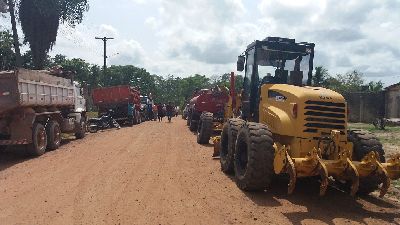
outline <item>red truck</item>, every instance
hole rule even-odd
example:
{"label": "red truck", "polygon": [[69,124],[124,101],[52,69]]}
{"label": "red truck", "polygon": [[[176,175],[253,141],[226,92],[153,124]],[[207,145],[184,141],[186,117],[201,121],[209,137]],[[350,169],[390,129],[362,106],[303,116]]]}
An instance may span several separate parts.
{"label": "red truck", "polygon": [[121,85],[119,86],[105,87],[94,89],[92,93],[93,104],[98,107],[99,116],[106,114],[112,109],[113,118],[120,123],[127,123],[130,125],[138,124],[141,123],[140,108],[141,101],[140,100],[140,91],[128,85]]}
{"label": "red truck", "polygon": [[189,103],[188,112],[187,124],[191,131],[196,131],[201,117],[202,113],[212,113],[213,119],[215,121],[224,120],[224,109],[225,105],[229,100],[229,91],[225,90],[221,90],[221,88],[217,87],[211,90],[207,89],[203,89],[195,93]]}

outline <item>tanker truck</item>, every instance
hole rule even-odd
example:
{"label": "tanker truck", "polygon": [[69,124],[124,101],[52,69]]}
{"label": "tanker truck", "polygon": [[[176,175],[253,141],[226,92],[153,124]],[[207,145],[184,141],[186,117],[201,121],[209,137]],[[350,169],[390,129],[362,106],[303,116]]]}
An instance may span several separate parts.
{"label": "tanker truck", "polygon": [[8,146],[13,145],[25,145],[28,153],[33,156],[39,156],[45,153],[46,150],[55,150],[60,146],[61,140],[61,133],[65,133],[74,134],[78,140],[85,136],[86,107],[86,103],[79,84],[70,79],[53,75],[48,71],[40,71],[19,69],[14,71],[6,71],[0,72],[0,147],[4,149]]}

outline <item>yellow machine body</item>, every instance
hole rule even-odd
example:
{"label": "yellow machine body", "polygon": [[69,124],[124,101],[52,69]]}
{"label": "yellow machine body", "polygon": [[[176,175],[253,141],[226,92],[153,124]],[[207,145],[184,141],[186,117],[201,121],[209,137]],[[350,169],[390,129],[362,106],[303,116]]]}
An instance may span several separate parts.
{"label": "yellow machine body", "polygon": [[351,182],[351,194],[353,195],[358,191],[359,179],[371,176],[376,176],[382,181],[381,196],[385,194],[390,184],[390,179],[400,179],[400,169],[399,156],[395,156],[386,163],[380,163],[378,153],[372,152],[359,161],[352,161],[353,143],[349,142],[347,137],[347,107],[344,97],[338,93],[328,89],[317,87],[304,87],[285,84],[263,84],[261,88],[259,108],[259,123],[267,124],[273,135],[275,152],[274,169],[276,174],[286,173],[290,175],[290,180],[288,192],[291,193],[294,189],[297,177],[321,176],[321,183],[320,194],[324,195],[328,185],[328,178],[332,177],[338,180]]}

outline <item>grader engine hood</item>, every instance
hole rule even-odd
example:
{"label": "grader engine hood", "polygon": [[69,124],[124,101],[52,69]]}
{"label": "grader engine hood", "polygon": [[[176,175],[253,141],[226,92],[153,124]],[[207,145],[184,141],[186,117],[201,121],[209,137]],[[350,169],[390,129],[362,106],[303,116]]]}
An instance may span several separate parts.
{"label": "grader engine hood", "polygon": [[347,119],[347,112],[345,100],[341,94],[328,89],[317,87],[302,87],[284,84],[267,84],[262,86],[261,91],[260,114],[260,121],[269,125],[273,133],[285,136],[309,138],[325,136],[329,136],[332,130],[339,130],[344,139],[346,137]]}

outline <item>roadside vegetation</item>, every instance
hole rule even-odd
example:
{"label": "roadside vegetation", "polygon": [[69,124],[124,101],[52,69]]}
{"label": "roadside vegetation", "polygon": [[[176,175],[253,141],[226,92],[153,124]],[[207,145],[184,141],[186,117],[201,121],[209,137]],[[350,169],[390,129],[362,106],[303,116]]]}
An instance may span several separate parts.
{"label": "roadside vegetation", "polygon": [[375,134],[379,139],[383,145],[385,145],[397,148],[400,144],[400,127],[396,126],[390,127],[391,126],[386,126],[384,130],[382,130],[375,128],[376,127],[371,124],[361,123],[350,123],[349,125],[350,129],[362,129],[370,131],[370,132]]}

